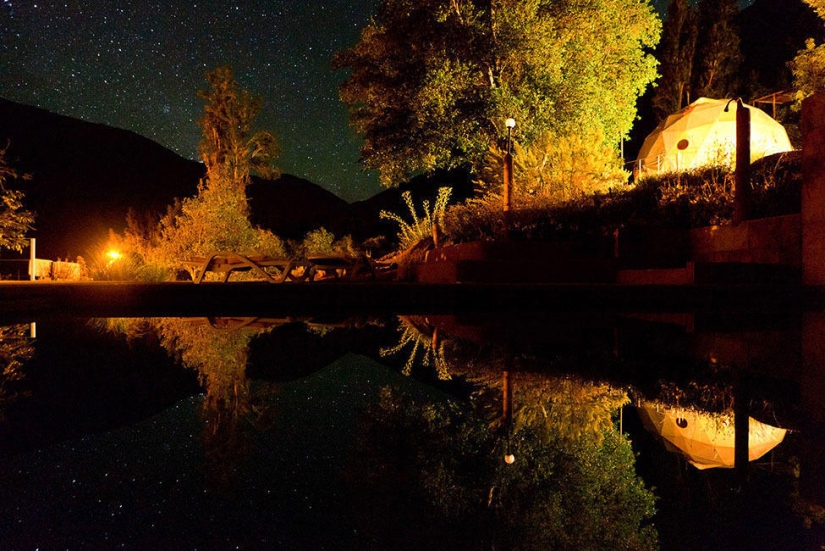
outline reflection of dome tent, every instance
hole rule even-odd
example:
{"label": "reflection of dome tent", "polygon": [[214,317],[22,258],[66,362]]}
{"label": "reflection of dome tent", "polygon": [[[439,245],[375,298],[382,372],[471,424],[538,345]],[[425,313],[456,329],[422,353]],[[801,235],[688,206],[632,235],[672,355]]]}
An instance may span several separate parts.
{"label": "reflection of dome tent", "polygon": [[[647,430],[661,437],[669,451],[678,452],[684,455],[688,461],[698,469],[719,468],[731,468],[735,467],[735,430],[733,418],[700,411],[675,410],[659,403],[643,401],[638,408],[642,422]],[[758,459],[783,441],[787,430],[764,424],[753,418],[749,418],[748,445],[749,451],[748,456],[749,462]]]}
{"label": "reflection of dome tent", "polygon": [[[681,110],[667,117],[645,140],[639,153],[637,162],[640,169],[646,172],[662,172],[686,170],[712,164],[731,164],[735,157],[736,129],[736,102],[731,102],[728,112],[723,111],[729,100],[701,98]],[[793,150],[784,127],[759,108],[746,105],[751,110],[751,161],[773,154]]]}

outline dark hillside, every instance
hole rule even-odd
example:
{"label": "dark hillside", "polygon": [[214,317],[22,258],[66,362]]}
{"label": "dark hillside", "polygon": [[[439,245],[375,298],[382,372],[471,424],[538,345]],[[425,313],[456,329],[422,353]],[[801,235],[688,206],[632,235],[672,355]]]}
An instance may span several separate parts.
{"label": "dark hillside", "polygon": [[[40,258],[73,258],[85,255],[107,237],[109,228],[119,231],[124,230],[127,211],[131,208],[137,212],[164,212],[175,198],[194,195],[203,172],[202,164],[184,158],[152,141],[134,133],[55,114],[45,110],[0,99],[0,146],[9,141],[8,159],[17,170],[33,175],[31,180],[10,182],[12,187],[25,191],[27,207],[37,213],[36,228],[32,235],[38,238],[37,251]],[[254,223],[271,230],[285,238],[296,239],[321,226],[340,234],[352,227],[349,203],[309,181],[286,174],[274,182],[255,179],[248,190]]]}
{"label": "dark hillside", "polygon": [[38,256],[54,259],[58,257],[73,259],[78,255],[83,255],[106,237],[109,229],[123,230],[128,209],[164,211],[173,198],[194,194],[203,170],[200,164],[183,158],[155,143],[134,133],[55,114],[44,110],[0,99],[0,143],[9,142],[8,159],[17,170],[33,175],[31,180],[13,182],[12,186],[25,191],[28,208],[36,212],[36,230],[32,235],[38,238]]}

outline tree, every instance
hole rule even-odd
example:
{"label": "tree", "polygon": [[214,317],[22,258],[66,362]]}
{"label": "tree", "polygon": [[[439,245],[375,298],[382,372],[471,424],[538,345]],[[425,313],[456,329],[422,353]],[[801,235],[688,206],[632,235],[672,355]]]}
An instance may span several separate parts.
{"label": "tree", "polygon": [[821,19],[825,19],[825,0],[804,0],[809,6],[815,10],[817,14]]}
{"label": "tree", "polygon": [[[806,42],[806,48],[798,53],[790,65],[794,78],[794,86],[797,90],[796,95],[797,103],[805,98],[818,92],[825,91],[825,45],[816,46],[814,39],[810,37]],[[805,0],[816,12],[821,19],[825,20],[825,0]]]}
{"label": "tree", "polygon": [[206,168],[206,177],[199,183],[197,196],[185,199],[173,208],[161,222],[161,237],[159,246],[152,252],[168,265],[192,256],[203,255],[216,250],[251,251],[276,256],[285,255],[282,241],[270,232],[254,227],[250,224],[246,188],[253,172],[265,177],[274,177],[279,173],[272,163],[278,154],[276,138],[268,132],[250,133],[255,117],[260,112],[261,100],[238,88],[229,67],[221,67],[207,74],[210,90],[200,92],[199,96],[206,101],[203,117],[198,121],[204,134],[199,148]]}
{"label": "tree", "polygon": [[668,14],[663,26],[662,37],[657,54],[660,64],[659,68],[661,76],[652,99],[654,111],[658,122],[690,103],[690,85],[693,71],[698,29],[696,9],[686,0],[672,0],[668,6]]}
{"label": "tree", "polygon": [[25,209],[23,204],[24,196],[23,191],[7,189],[5,185],[7,180],[20,177],[28,180],[29,175],[21,175],[9,165],[6,159],[8,145],[0,151],[0,249],[8,249],[20,252],[27,245],[28,241],[26,234],[32,227],[34,220],[34,215],[29,211]]}
{"label": "tree", "polygon": [[699,97],[722,98],[732,95],[735,91],[737,84],[735,80],[741,58],[739,47],[739,31],[736,18],[739,11],[737,0],[700,0],[698,4],[698,12],[699,30],[693,75],[692,94],[694,99]]}
{"label": "tree", "polygon": [[648,2],[632,0],[593,0],[586,3],[539,0],[382,0],[376,17],[362,32],[358,45],[337,55],[333,66],[351,71],[341,90],[341,98],[350,108],[350,124],[366,139],[360,155],[365,168],[378,170],[383,184],[391,185],[414,172],[468,165],[479,166],[490,147],[503,139],[506,131],[502,122],[508,117],[515,117],[519,142],[527,146],[546,130],[563,137],[584,130],[601,131],[611,145],[628,132],[636,115],[636,100],[654,78],[656,61],[647,49],[656,45],[661,24]]}
{"label": "tree", "polygon": [[226,182],[244,188],[250,181],[250,172],[255,172],[266,179],[277,178],[279,174],[273,163],[279,154],[276,138],[270,132],[262,131],[251,134],[252,124],[262,108],[262,98],[251,95],[247,90],[239,90],[229,67],[219,67],[205,76],[213,89],[199,92],[198,96],[206,101],[204,113],[199,122],[203,135],[199,150],[207,171],[207,179],[214,184]]}

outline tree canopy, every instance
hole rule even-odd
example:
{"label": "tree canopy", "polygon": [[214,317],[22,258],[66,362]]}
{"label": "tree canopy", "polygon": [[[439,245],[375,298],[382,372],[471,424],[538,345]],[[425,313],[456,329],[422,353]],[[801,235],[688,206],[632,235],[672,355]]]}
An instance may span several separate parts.
{"label": "tree canopy", "polygon": [[[207,176],[199,183],[197,196],[186,198],[172,206],[160,222],[158,231],[145,231],[131,222],[123,243],[125,249],[133,251],[141,260],[137,263],[147,267],[158,266],[163,271],[185,259],[219,250],[227,250],[283,256],[285,252],[283,242],[271,232],[251,226],[246,190],[252,173],[271,178],[279,174],[273,163],[279,153],[274,135],[264,131],[252,132],[254,121],[261,108],[261,99],[238,87],[229,67],[221,67],[205,75],[211,88],[198,94],[205,102],[204,113],[199,122],[203,132],[200,150]],[[147,274],[155,278],[153,270],[146,270]]]}
{"label": "tree canopy", "polygon": [[27,175],[21,175],[7,163],[6,156],[7,147],[0,149],[0,249],[10,249],[20,252],[27,243],[26,233],[31,229],[34,221],[34,214],[25,209],[23,203],[24,195],[22,191],[9,189],[5,187],[7,180],[22,177],[26,179]]}
{"label": "tree canopy", "polygon": [[669,115],[677,111],[690,102],[690,86],[693,69],[698,29],[696,13],[688,0],[671,0],[668,6],[668,14],[663,26],[662,37],[657,53],[660,63],[661,78],[657,85],[652,101],[657,120],[661,121]]}
{"label": "tree canopy", "polygon": [[697,13],[699,29],[693,75],[693,100],[700,97],[721,98],[728,97],[735,92],[738,67],[741,58],[740,49],[739,29],[736,20],[739,10],[737,0],[700,0],[697,7]]}
{"label": "tree canopy", "polygon": [[[813,38],[809,38],[806,42],[806,48],[799,53],[790,64],[794,77],[794,83],[796,90],[796,99],[799,101],[815,93],[825,91],[825,45],[821,44],[817,46]],[[825,20],[825,0],[805,0],[816,12],[821,19]]]}
{"label": "tree canopy", "polygon": [[376,16],[363,30],[359,43],[335,56],[334,67],[350,70],[348,78],[341,88],[341,98],[350,108],[350,124],[366,139],[360,155],[365,168],[378,170],[383,184],[395,184],[415,172],[481,163],[487,150],[506,136],[505,118],[517,119],[516,138],[526,146],[546,131],[561,137],[584,130],[601,133],[612,144],[629,131],[636,116],[636,101],[656,75],[656,61],[648,50],[657,44],[661,23],[647,0],[382,0]]}

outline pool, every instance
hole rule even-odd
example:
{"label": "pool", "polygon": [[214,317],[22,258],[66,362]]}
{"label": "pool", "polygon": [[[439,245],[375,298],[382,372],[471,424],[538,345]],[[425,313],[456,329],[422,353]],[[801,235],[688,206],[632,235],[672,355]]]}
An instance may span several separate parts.
{"label": "pool", "polygon": [[416,312],[403,315],[326,313],[92,318],[40,314],[33,323],[20,318],[2,328],[0,398],[0,539],[3,549],[618,549],[812,549],[824,544],[825,454],[820,443],[824,430],[825,315],[817,312],[786,313],[624,312],[591,310],[583,312]]}

